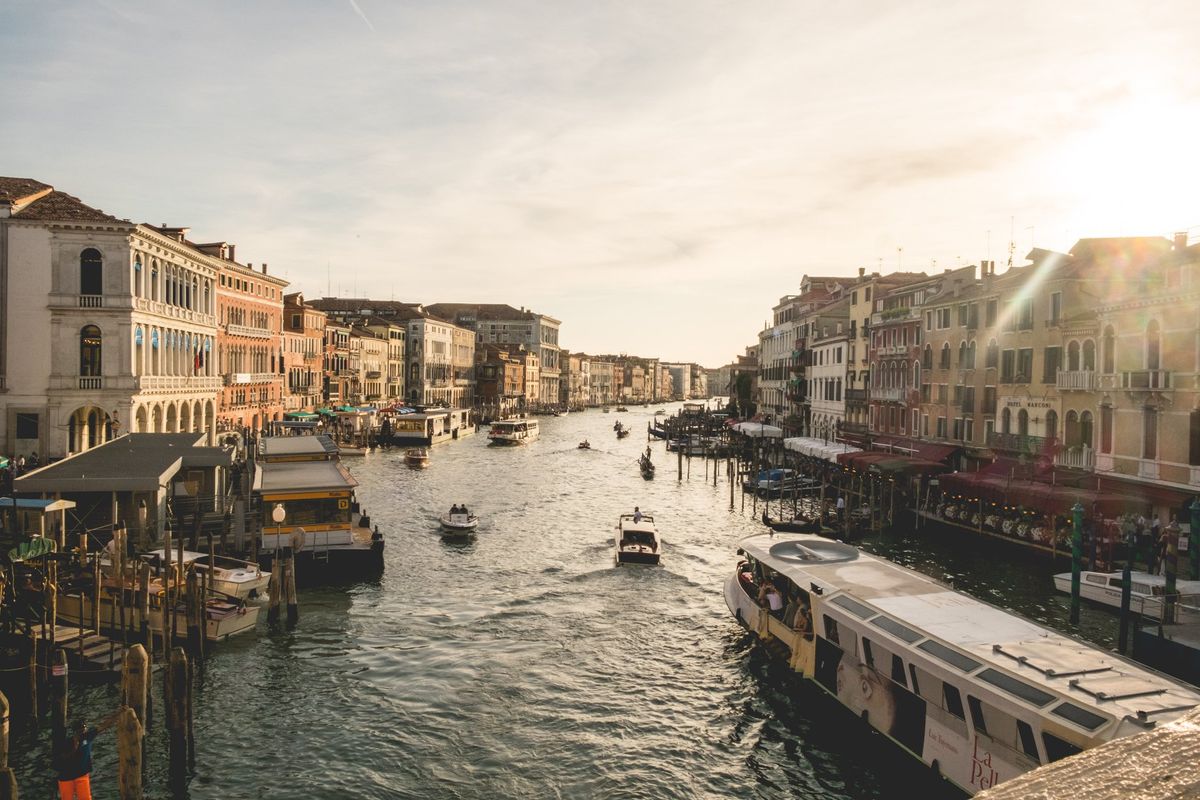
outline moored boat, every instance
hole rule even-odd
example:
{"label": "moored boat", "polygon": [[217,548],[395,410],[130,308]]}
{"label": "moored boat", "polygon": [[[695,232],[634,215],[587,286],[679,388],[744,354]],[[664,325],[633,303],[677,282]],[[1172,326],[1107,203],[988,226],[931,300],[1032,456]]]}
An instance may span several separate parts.
{"label": "moored boat", "polygon": [[797,517],[790,520],[773,520],[764,511],[762,522],[776,532],[809,533],[814,533],[820,531],[820,524],[818,520],[801,517]]}
{"label": "moored boat", "polygon": [[854,713],[970,795],[1045,764],[1120,737],[1156,728],[1200,705],[1200,690],[1155,672],[1114,653],[1057,632],[953,590],[921,574],[867,554],[850,545],[808,534],[760,534],[742,539],[738,553],[743,559],[724,584],[726,603],[739,622],[763,639],[777,640],[788,654],[788,663]]}
{"label": "moored boat", "polygon": [[[201,574],[213,573],[212,588],[225,596],[240,600],[251,599],[265,593],[270,581],[270,573],[264,572],[258,564],[224,556],[210,556],[204,553],[184,550],[182,554],[182,562],[185,569],[193,567]],[[155,567],[165,562],[164,552],[161,548],[144,553],[141,557]],[[172,552],[172,562],[179,563],[179,553]]]}
{"label": "moored boat", "polygon": [[[1166,599],[1166,580],[1164,576],[1140,571],[1132,571],[1130,585],[1130,609],[1135,613],[1161,620]],[[1082,570],[1080,580],[1080,595],[1083,599],[1120,609],[1123,579],[1121,572],[1102,572]],[[1176,582],[1176,592],[1179,596],[1178,607],[1192,617],[1189,621],[1200,621],[1200,581],[1180,580]],[[1072,577],[1071,572],[1055,574],[1054,583],[1058,591],[1070,594]]]}
{"label": "moored boat", "polygon": [[621,514],[619,520],[615,559],[617,564],[660,564],[660,538],[652,516],[643,514],[636,510],[633,514]]}

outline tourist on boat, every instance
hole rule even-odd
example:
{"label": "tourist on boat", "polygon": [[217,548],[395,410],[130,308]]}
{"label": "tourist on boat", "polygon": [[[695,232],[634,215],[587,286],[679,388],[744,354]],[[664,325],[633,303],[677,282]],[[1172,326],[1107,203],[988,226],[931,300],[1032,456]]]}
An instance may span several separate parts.
{"label": "tourist on boat", "polygon": [[633,520],[635,524],[641,522],[643,518],[643,514],[640,512],[640,508],[635,505],[635,510],[633,516]]}
{"label": "tourist on boat", "polygon": [[464,503],[464,505],[460,506],[459,513],[463,514],[464,515],[469,516],[469,513],[467,508]]}
{"label": "tourist on boat", "polygon": [[813,636],[813,627],[811,609],[808,603],[803,603],[800,608],[796,618],[795,629],[802,633],[804,638],[811,640]]}
{"label": "tourist on boat", "polygon": [[90,775],[92,768],[92,745],[97,735],[113,725],[117,715],[114,713],[100,722],[96,727],[88,727],[84,720],[79,720],[76,724],[72,735],[60,743],[54,759],[58,782],[59,792],[61,800],[91,800]]}
{"label": "tourist on boat", "polygon": [[450,510],[450,515],[456,515],[462,512],[457,504],[453,504]]}

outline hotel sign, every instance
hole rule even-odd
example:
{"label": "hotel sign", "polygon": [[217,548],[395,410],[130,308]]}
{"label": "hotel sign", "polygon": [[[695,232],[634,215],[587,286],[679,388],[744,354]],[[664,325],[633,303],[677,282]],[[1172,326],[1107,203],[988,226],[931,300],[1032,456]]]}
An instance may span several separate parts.
{"label": "hotel sign", "polygon": [[1022,408],[1033,410],[1037,409],[1044,410],[1057,410],[1057,403],[1049,400],[1016,396],[1004,397],[1003,402],[1005,407],[1017,409]]}

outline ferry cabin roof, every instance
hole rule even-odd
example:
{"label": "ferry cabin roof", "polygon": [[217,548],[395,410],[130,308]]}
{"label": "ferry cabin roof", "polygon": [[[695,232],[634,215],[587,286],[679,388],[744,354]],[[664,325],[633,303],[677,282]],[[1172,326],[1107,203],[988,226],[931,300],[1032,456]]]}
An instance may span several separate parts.
{"label": "ferry cabin roof", "polygon": [[812,536],[758,534],[740,542],[743,552],[812,594],[822,616],[840,619],[893,653],[905,653],[907,663],[934,664],[958,678],[957,685],[982,698],[989,693],[1043,713],[1042,720],[1076,732],[1074,739],[1103,741],[1178,717],[1184,710],[1200,705],[1200,692],[1105,650],[1059,633],[951,589],[919,573],[860,552],[851,546]]}
{"label": "ferry cabin roof", "polygon": [[337,446],[327,434],[313,436],[293,437],[265,437],[259,440],[259,460],[267,462],[300,461],[311,461],[328,460],[334,458],[338,452]]}

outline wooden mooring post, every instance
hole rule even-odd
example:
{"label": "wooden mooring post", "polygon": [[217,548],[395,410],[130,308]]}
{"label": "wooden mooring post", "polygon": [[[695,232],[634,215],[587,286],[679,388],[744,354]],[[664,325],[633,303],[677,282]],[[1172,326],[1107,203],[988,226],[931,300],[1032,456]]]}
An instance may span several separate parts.
{"label": "wooden mooring post", "polygon": [[18,800],[18,787],[14,772],[8,765],[8,747],[9,743],[10,709],[8,698],[0,692],[0,800]]}
{"label": "wooden mooring post", "polygon": [[31,717],[36,721],[38,717],[38,659],[39,645],[35,628],[31,628],[28,637],[28,647],[29,651],[28,660],[29,711]]}
{"label": "wooden mooring post", "polygon": [[268,625],[273,626],[278,624],[280,609],[280,604],[284,590],[283,585],[283,561],[280,550],[278,548],[272,560],[271,576],[269,587]]}
{"label": "wooden mooring post", "polygon": [[181,782],[185,776],[189,765],[194,763],[194,749],[191,734],[191,689],[189,660],[183,648],[174,646],[170,651],[170,659],[166,674],[166,696],[169,757],[169,771],[172,782]]}
{"label": "wooden mooring post", "polygon": [[287,622],[290,627],[297,624],[299,617],[295,570],[295,547],[287,547],[284,556],[286,577],[284,586],[285,590],[285,599],[287,606]]}
{"label": "wooden mooring post", "polygon": [[204,607],[200,579],[196,571],[192,569],[187,572],[185,590],[185,601],[187,633],[187,651],[194,663],[204,657]]}
{"label": "wooden mooring post", "polygon": [[148,726],[150,665],[150,660],[146,649],[139,643],[125,649],[122,671],[122,705],[133,710],[143,729]]}
{"label": "wooden mooring post", "polygon": [[144,728],[133,708],[126,705],[119,710],[115,726],[116,730],[118,757],[118,788],[120,800],[143,800],[142,778],[143,774],[143,754]]}
{"label": "wooden mooring post", "polygon": [[68,712],[68,664],[66,651],[60,647],[54,650],[49,683],[52,700],[52,727],[53,735],[57,738],[64,736],[67,730]]}

